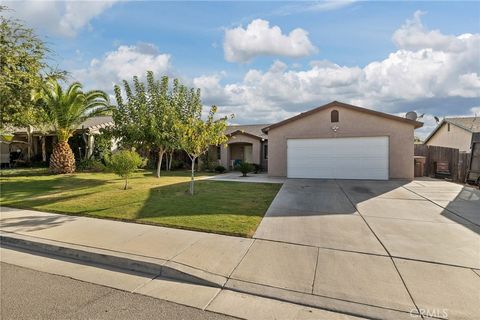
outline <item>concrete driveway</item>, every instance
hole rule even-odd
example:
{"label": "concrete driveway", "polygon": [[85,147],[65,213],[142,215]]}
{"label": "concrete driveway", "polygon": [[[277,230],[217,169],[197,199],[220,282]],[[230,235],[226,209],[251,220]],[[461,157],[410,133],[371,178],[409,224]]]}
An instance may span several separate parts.
{"label": "concrete driveway", "polygon": [[[396,314],[362,312],[362,314],[390,318],[408,318],[413,309],[419,313],[435,317],[455,319],[476,319],[480,300],[480,191],[449,182],[427,179],[409,182],[404,181],[315,180],[292,179],[287,180],[272,203],[254,236],[257,240],[231,277],[242,280],[309,294],[320,297],[355,303],[361,306],[374,306],[383,311],[400,312]],[[260,260],[264,261],[264,265],[257,265]],[[335,302],[324,303],[331,307]]]}

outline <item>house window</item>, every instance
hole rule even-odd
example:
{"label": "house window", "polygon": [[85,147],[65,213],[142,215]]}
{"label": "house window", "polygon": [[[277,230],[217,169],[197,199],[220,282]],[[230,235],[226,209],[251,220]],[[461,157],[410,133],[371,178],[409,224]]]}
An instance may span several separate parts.
{"label": "house window", "polygon": [[450,132],[450,123],[447,123],[447,131]]}
{"label": "house window", "polygon": [[221,158],[221,147],[219,146],[217,146],[216,152],[217,156],[217,160],[220,160]]}
{"label": "house window", "polygon": [[334,110],[332,111],[331,112],[331,122],[334,123],[339,122],[339,114],[338,110]]}
{"label": "house window", "polygon": [[264,159],[268,159],[268,145],[266,144],[264,144],[263,149],[263,155]]}

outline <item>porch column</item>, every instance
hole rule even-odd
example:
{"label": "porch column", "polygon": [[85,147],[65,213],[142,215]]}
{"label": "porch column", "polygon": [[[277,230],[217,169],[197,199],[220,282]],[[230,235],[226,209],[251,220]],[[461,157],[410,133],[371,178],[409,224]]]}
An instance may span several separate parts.
{"label": "porch column", "polygon": [[252,155],[253,163],[260,165],[261,165],[261,142],[254,142],[256,143],[252,143]]}
{"label": "porch column", "polygon": [[230,146],[227,147],[227,148],[223,145],[221,145],[221,155],[220,164],[226,168],[228,171],[229,169],[229,159],[230,161],[228,154],[229,156],[230,150]]}
{"label": "porch column", "polygon": [[87,158],[89,158],[93,155],[94,145],[94,136],[93,134],[89,134],[87,140]]}

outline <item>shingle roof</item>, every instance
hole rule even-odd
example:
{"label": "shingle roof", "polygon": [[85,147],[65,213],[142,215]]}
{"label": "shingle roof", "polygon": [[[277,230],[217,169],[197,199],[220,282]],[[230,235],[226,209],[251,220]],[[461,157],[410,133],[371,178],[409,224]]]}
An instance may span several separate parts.
{"label": "shingle roof", "polygon": [[[103,128],[114,125],[112,116],[97,116],[88,119],[78,126],[77,129],[82,129],[82,128],[91,130],[95,130]],[[26,133],[27,129],[24,127],[18,127],[14,128],[10,128],[9,131],[13,131],[15,133]],[[38,130],[39,129],[33,128],[33,132],[37,132]],[[55,129],[51,128],[51,132]]]}
{"label": "shingle roof", "polygon": [[445,118],[445,121],[452,124],[471,132],[480,132],[480,117],[456,117],[454,118]]}
{"label": "shingle roof", "polygon": [[473,133],[478,132],[480,132],[480,117],[453,117],[451,118],[444,118],[438,125],[430,134],[424,141],[424,144],[428,142],[435,134],[445,123],[449,123],[465,130]]}
{"label": "shingle roof", "polygon": [[98,117],[93,117],[88,119],[79,126],[78,129],[82,129],[82,127],[86,129],[98,129],[107,127],[113,125],[113,120],[112,116],[96,116]]}
{"label": "shingle roof", "polygon": [[263,139],[267,139],[269,137],[261,130],[270,124],[256,124],[254,125],[232,125],[228,126],[226,130],[226,135],[231,134],[237,131],[244,132],[248,134],[256,136]]}

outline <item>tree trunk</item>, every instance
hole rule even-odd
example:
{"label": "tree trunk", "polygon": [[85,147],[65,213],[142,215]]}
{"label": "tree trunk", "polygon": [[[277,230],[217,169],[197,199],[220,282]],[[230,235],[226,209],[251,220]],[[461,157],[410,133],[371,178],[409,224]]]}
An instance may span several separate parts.
{"label": "tree trunk", "polygon": [[170,160],[169,161],[169,165],[168,169],[170,172],[171,168],[171,167],[173,159],[173,151],[172,151],[169,156]]}
{"label": "tree trunk", "polygon": [[165,157],[166,165],[166,171],[169,171],[169,155],[167,151],[166,153],[166,159]]}
{"label": "tree trunk", "polygon": [[42,135],[41,140],[42,159],[42,160],[45,164],[47,162],[46,147],[46,136],[44,135]]}
{"label": "tree trunk", "polygon": [[124,190],[127,190],[128,186],[128,177],[126,177],[125,180]]}
{"label": "tree trunk", "polygon": [[195,168],[194,170],[195,162],[196,158],[194,157],[192,158],[191,173],[191,178],[189,191],[191,195],[194,195],[194,176]]}
{"label": "tree trunk", "polygon": [[50,158],[50,171],[55,174],[72,173],[75,171],[75,160],[74,155],[67,141],[61,141],[56,144],[54,148],[53,152]]}
{"label": "tree trunk", "polygon": [[156,173],[156,177],[159,178],[160,178],[161,174],[161,167],[163,159],[163,156],[165,152],[164,149],[161,149],[158,153],[157,169]]}

